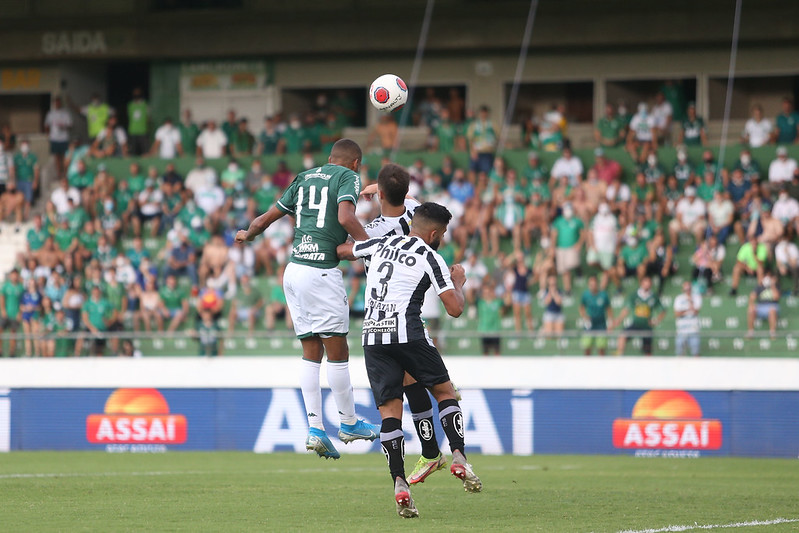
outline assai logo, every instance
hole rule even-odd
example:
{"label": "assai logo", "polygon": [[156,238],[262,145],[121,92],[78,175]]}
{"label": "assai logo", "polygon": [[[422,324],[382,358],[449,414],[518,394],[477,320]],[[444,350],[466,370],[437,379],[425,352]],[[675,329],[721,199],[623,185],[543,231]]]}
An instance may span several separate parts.
{"label": "assai logo", "polygon": [[183,444],[187,437],[187,422],[185,416],[178,414],[170,414],[168,403],[157,389],[121,389],[114,390],[106,402],[103,414],[89,414],[86,423],[86,435],[88,442],[97,444]]}
{"label": "assai logo", "polygon": [[613,444],[615,448],[629,449],[686,450],[718,450],[722,443],[722,425],[720,420],[704,419],[701,407],[692,395],[684,391],[674,391],[656,390],[647,392],[640,397],[633,408],[631,419],[616,419],[613,424]]}

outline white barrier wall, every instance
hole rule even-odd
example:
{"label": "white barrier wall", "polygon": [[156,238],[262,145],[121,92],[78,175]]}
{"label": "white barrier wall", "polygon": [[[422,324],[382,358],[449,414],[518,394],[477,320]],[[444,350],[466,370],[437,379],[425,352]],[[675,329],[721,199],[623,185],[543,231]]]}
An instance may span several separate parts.
{"label": "white barrier wall", "polygon": [[[726,390],[799,390],[799,360],[761,358],[589,357],[447,357],[446,362],[452,379],[459,387],[490,389],[607,389],[638,390],[661,389]],[[111,358],[43,359],[0,359],[0,388],[77,388],[140,387],[169,388],[266,388],[298,386],[300,357],[231,357],[205,358],[150,357],[141,359]],[[351,358],[350,369],[354,388],[369,388],[363,358]]]}

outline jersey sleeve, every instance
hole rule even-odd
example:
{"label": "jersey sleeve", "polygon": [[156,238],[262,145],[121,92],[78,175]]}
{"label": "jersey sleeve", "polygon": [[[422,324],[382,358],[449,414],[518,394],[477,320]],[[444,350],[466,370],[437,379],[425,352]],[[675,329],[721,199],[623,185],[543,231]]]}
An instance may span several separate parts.
{"label": "jersey sleeve", "polygon": [[392,223],[382,217],[379,217],[363,227],[364,229],[370,239],[381,238],[393,232],[394,228]]}
{"label": "jersey sleeve", "polygon": [[433,287],[438,295],[444,292],[455,288],[450,276],[449,270],[444,259],[438,254],[434,252],[428,252],[425,257],[426,261],[426,270],[430,277]]}
{"label": "jersey sleeve", "polygon": [[376,239],[372,239],[365,241],[357,241],[354,243],[352,252],[354,256],[359,258],[368,257],[377,252],[379,245],[383,243],[386,239],[378,238]]}
{"label": "jersey sleeve", "polygon": [[346,173],[341,178],[337,195],[337,204],[346,201],[350,201],[354,204],[357,204],[358,197],[360,193],[360,177],[354,172],[351,171]]}
{"label": "jersey sleeve", "polygon": [[295,215],[297,196],[297,188],[298,186],[296,178],[284,192],[276,203],[277,208],[286,214]]}

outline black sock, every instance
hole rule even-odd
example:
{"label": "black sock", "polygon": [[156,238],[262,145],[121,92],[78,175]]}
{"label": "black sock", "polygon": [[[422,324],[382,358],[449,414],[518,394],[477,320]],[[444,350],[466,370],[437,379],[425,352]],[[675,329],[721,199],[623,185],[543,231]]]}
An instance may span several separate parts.
{"label": "black sock", "polygon": [[404,387],[404,392],[408,402],[412,415],[414,425],[422,447],[422,455],[428,459],[435,459],[440,453],[435,434],[433,423],[433,415],[432,404],[428,392],[422,385],[417,382]]}
{"label": "black sock", "polygon": [[451,451],[460,451],[465,457],[464,450],[464,428],[462,412],[456,399],[447,399],[439,403],[439,415],[441,423],[450,444]]}
{"label": "black sock", "polygon": [[391,476],[393,482],[398,476],[405,481],[404,460],[404,436],[402,430],[401,420],[394,418],[387,418],[382,421],[380,437],[383,451],[387,459]]}

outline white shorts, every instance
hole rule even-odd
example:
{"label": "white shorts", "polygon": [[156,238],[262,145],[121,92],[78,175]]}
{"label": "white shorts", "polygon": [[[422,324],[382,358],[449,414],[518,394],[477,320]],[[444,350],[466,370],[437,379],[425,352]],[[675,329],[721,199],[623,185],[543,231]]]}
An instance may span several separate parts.
{"label": "white shorts", "polygon": [[349,330],[349,307],[341,270],[336,268],[322,269],[290,262],[284,271],[283,286],[287,303],[293,322],[296,335],[300,339],[316,335],[324,337],[335,336],[346,336]]}

